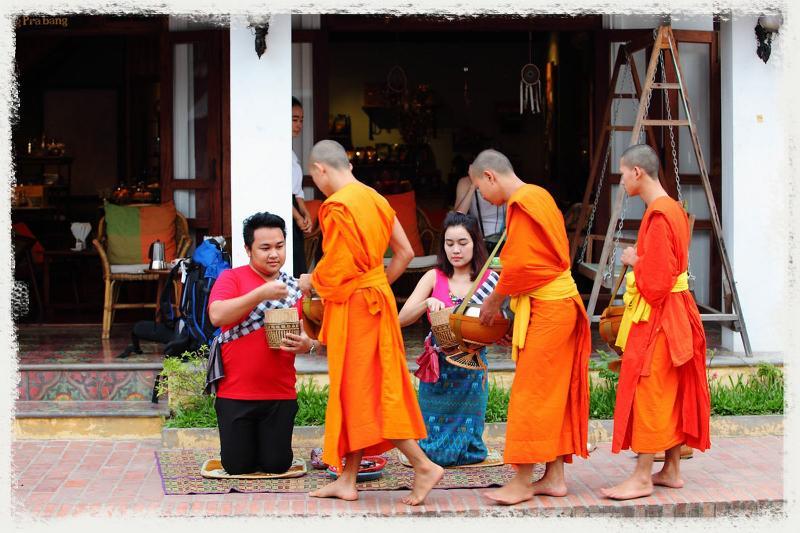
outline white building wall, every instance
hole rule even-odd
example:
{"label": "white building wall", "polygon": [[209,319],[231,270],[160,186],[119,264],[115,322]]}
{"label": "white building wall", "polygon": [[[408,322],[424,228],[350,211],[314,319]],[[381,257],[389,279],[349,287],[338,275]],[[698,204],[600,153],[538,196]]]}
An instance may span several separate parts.
{"label": "white building wall", "polygon": [[[782,333],[789,324],[785,320],[789,306],[785,293],[788,258],[786,222],[787,217],[786,202],[789,176],[784,173],[786,127],[781,110],[781,88],[785,81],[781,65],[783,53],[780,36],[773,40],[772,55],[767,64],[757,57],[754,30],[758,15],[740,15],[721,23],[720,36],[722,119],[722,225],[752,347],[757,352],[778,352],[783,350]],[[726,346],[742,351],[740,335],[724,330],[723,341]]]}
{"label": "white building wall", "polygon": [[291,133],[291,15],[272,15],[267,40],[267,50],[259,60],[254,49],[254,37],[246,17],[232,16],[230,28],[230,96],[231,124],[231,201],[233,266],[240,266],[248,262],[242,235],[242,224],[245,218],[258,211],[268,211],[284,218],[287,224],[287,246],[285,271],[292,272],[291,163],[292,138]]}

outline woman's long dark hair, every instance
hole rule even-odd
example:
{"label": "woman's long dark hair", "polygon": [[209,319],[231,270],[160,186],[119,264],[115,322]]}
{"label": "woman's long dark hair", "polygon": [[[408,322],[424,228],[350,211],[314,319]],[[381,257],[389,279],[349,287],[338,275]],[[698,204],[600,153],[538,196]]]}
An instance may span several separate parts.
{"label": "woman's long dark hair", "polygon": [[464,226],[473,242],[473,255],[470,264],[470,279],[474,281],[475,278],[486,261],[488,254],[484,245],[477,219],[473,215],[452,211],[446,215],[443,225],[441,241],[438,252],[438,263],[437,267],[450,279],[454,273],[454,267],[448,260],[445,249],[445,233],[448,228],[456,226]]}

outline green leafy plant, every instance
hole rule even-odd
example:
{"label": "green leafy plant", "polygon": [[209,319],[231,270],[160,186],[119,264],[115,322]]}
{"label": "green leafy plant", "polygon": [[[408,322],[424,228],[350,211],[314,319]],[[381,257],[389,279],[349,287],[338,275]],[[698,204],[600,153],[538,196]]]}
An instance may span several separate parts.
{"label": "green leafy plant", "polygon": [[493,379],[489,387],[488,398],[485,419],[486,423],[505,422],[507,418],[508,405],[510,396],[510,390],[504,388]]}
{"label": "green leafy plant", "polygon": [[711,410],[713,415],[750,415],[784,413],[784,376],[782,371],[776,366],[766,363],[760,363],[754,376],[747,377],[740,375],[734,380],[731,375],[725,379],[719,378],[713,373],[709,380],[709,390],[711,398]]}
{"label": "green leafy plant", "polygon": [[168,357],[164,359],[163,366],[157,388],[158,397],[163,397],[169,394],[170,406],[174,408],[190,408],[195,404],[203,401],[206,376],[206,362],[209,348],[204,345],[194,352],[185,351],[180,358]]}
{"label": "green leafy plant", "polygon": [[327,385],[320,387],[310,379],[302,382],[297,390],[298,411],[295,420],[295,425],[302,426],[315,426],[324,424],[328,398],[329,389]]}
{"label": "green leafy plant", "polygon": [[[214,397],[202,394],[205,384],[205,364],[207,348],[203,347],[197,352],[186,352],[181,359],[169,358],[165,360],[158,389],[159,396],[165,396],[168,390],[173,414],[166,422],[166,427],[181,428],[213,428],[218,425],[214,408]],[[761,363],[753,376],[721,379],[709,371],[709,385],[713,415],[742,415],[784,413],[784,375],[781,369],[771,364]],[[613,419],[618,379],[618,374],[608,369],[608,364],[617,358],[601,351],[599,360],[590,360],[590,369],[598,372],[598,378],[590,383],[590,418],[601,419]],[[324,425],[329,391],[329,387],[317,385],[313,380],[309,379],[300,382],[297,389],[298,411],[294,424],[300,426]],[[485,419],[487,423],[506,422],[510,392],[494,379],[490,382]],[[715,354],[711,350],[710,355],[712,361]]]}
{"label": "green leafy plant", "polygon": [[601,419],[609,419],[613,418],[616,399],[616,392],[619,375],[608,368],[609,363],[617,359],[604,351],[598,349],[599,360],[590,360],[590,370],[594,370],[598,372],[598,380],[590,381],[590,405],[589,412],[590,418]]}

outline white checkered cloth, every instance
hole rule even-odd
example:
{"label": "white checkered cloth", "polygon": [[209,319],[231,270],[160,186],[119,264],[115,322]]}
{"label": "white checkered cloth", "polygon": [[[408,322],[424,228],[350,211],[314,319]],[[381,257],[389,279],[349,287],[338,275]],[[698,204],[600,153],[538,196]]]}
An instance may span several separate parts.
{"label": "white checkered cloth", "polygon": [[236,340],[256,331],[264,326],[264,315],[266,310],[293,307],[302,296],[297,279],[281,271],[276,280],[286,285],[288,289],[288,294],[285,298],[278,300],[265,300],[258,304],[242,322],[214,338],[210,348],[207,369],[206,384],[204,392],[208,394],[216,394],[218,383],[224,376],[224,371],[221,350],[221,344]]}

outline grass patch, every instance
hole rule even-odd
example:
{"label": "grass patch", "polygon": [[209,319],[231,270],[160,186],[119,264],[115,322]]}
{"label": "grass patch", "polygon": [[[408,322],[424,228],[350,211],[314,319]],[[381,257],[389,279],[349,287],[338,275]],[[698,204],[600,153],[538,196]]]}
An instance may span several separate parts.
{"label": "grass patch", "polygon": [[712,410],[712,415],[754,415],[783,413],[784,407],[784,375],[780,369],[770,364],[760,363],[755,375],[745,378],[740,374],[734,382],[733,376],[728,376],[726,380],[719,379],[713,373],[709,380]]}
{"label": "grass patch", "polygon": [[[171,396],[177,398],[174,404],[172,416],[165,421],[165,428],[216,428],[217,423],[213,397],[202,394],[205,381],[205,352],[185,353],[182,359],[166,358],[158,393],[161,397],[169,390]],[[708,376],[711,399],[711,415],[743,415],[782,414],[784,410],[784,374],[778,367],[762,362],[754,376],[720,379],[713,373]],[[600,379],[590,383],[590,419],[613,419],[618,375],[607,368],[612,358],[608,353],[600,352],[600,361],[590,361],[590,370],[597,370]],[[328,395],[328,385],[320,386],[309,379],[300,382],[297,392],[298,410],[295,420],[296,426],[318,426],[324,424]],[[493,380],[489,385],[489,390],[485,421],[491,423],[506,422],[510,391]]]}

